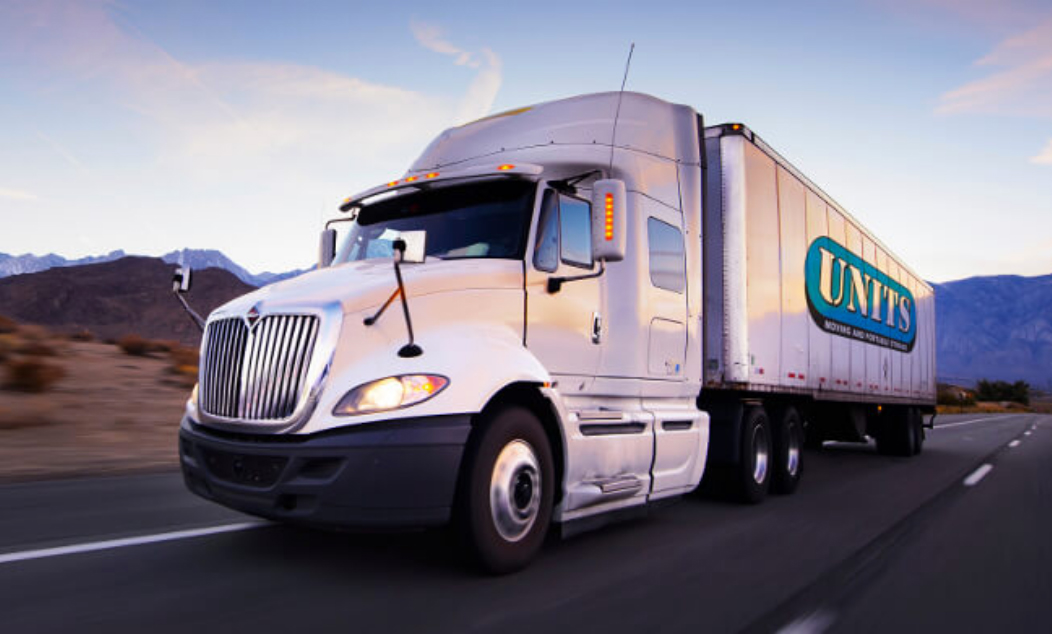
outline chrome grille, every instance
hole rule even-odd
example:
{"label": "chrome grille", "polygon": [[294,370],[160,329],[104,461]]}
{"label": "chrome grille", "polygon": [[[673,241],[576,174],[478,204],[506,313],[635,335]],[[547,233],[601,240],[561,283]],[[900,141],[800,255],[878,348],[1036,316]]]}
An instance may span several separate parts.
{"label": "chrome grille", "polygon": [[209,324],[207,329],[199,379],[199,405],[204,413],[225,418],[245,420],[283,420],[292,416],[303,396],[305,382],[319,328],[319,317],[308,315],[270,315],[262,317],[251,329],[242,318],[219,319]]}

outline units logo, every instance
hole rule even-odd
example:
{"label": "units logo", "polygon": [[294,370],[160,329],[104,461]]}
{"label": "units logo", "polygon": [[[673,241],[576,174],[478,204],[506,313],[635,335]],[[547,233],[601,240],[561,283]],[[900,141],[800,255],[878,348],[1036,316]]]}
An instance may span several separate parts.
{"label": "units logo", "polygon": [[909,290],[889,276],[830,238],[822,236],[810,244],[805,261],[806,292],[809,309],[816,324],[826,332],[903,352],[912,351],[916,336],[916,310],[914,297]]}

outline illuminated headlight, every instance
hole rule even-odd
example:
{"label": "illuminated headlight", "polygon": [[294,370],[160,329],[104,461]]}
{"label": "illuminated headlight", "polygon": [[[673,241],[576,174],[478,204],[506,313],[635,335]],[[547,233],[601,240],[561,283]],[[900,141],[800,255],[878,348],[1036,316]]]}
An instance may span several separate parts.
{"label": "illuminated headlight", "polygon": [[335,416],[350,416],[392,410],[406,407],[426,401],[442,391],[450,383],[447,378],[435,375],[405,375],[381,379],[358,386],[347,393],[332,411]]}

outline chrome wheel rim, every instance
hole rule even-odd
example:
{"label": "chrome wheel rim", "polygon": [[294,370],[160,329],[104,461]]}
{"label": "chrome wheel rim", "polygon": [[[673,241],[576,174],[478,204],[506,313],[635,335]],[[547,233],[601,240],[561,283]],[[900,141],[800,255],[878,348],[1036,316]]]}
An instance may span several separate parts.
{"label": "chrome wheel rim", "polygon": [[493,468],[490,490],[490,507],[495,528],[502,538],[510,542],[515,542],[524,538],[536,521],[540,508],[542,483],[538,458],[532,447],[524,440],[513,440],[506,445],[498,455]]}
{"label": "chrome wheel rim", "polygon": [[786,464],[788,474],[793,477],[797,475],[799,468],[800,460],[801,442],[800,438],[801,434],[797,432],[798,427],[790,427],[790,432],[787,436],[788,447],[787,448],[788,452]]}
{"label": "chrome wheel rim", "polygon": [[753,474],[752,475],[754,480],[757,484],[761,484],[766,481],[768,468],[769,454],[769,441],[766,429],[761,426],[757,426],[754,430],[752,438],[752,446],[754,458]]}

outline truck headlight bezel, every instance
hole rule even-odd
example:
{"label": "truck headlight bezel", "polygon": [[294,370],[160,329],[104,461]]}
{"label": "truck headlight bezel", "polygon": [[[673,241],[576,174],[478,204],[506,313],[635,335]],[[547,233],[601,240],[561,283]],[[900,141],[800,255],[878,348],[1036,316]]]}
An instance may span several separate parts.
{"label": "truck headlight bezel", "polygon": [[422,403],[432,398],[444,390],[451,383],[446,376],[431,374],[407,374],[382,378],[359,385],[347,392],[333,409],[333,416],[355,416],[402,409]]}

